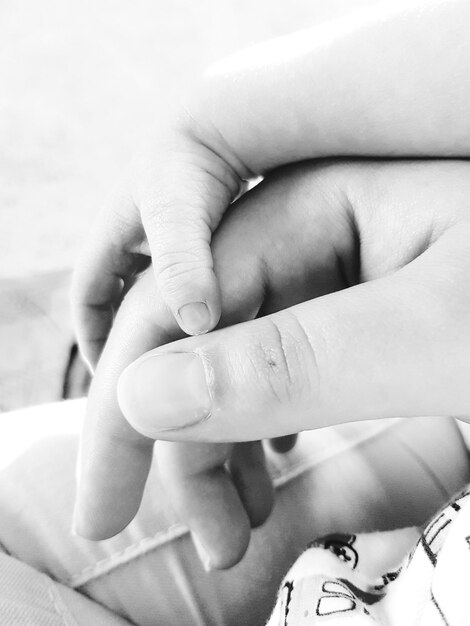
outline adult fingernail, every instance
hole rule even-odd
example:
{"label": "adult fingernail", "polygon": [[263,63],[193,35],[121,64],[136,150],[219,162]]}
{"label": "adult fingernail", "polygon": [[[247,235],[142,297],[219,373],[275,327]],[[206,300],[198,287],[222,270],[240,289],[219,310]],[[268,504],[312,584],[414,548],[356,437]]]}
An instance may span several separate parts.
{"label": "adult fingernail", "polygon": [[134,428],[143,434],[156,439],[159,432],[195,425],[209,416],[211,411],[211,400],[206,380],[206,375],[202,359],[195,353],[150,353],[131,364],[121,375],[118,385],[118,400],[123,413]]}
{"label": "adult fingernail", "polygon": [[207,305],[203,302],[193,302],[180,308],[177,314],[180,320],[182,329],[189,335],[197,335],[205,333],[210,329],[211,316]]}
{"label": "adult fingernail", "polygon": [[194,533],[192,536],[193,542],[200,560],[206,572],[210,572],[213,568],[210,556],[207,551],[202,544],[198,537]]}

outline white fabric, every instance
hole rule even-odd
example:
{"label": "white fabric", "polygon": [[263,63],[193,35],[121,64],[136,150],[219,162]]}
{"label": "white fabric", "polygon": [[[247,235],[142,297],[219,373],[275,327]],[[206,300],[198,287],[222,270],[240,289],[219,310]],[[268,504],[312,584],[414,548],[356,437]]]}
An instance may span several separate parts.
{"label": "white fabric", "polygon": [[470,489],[460,493],[429,522],[420,534],[416,527],[387,532],[355,535],[349,534],[333,535],[319,539],[298,558],[283,582],[275,608],[267,626],[320,626],[324,624],[330,626],[468,626],[470,622],[470,602],[468,590],[470,575]]}
{"label": "white fabric", "polygon": [[[279,584],[293,561],[313,537],[333,531],[358,532],[421,523],[468,479],[468,466],[461,437],[452,421],[437,418],[348,425],[301,435],[298,446],[288,455],[269,454],[270,469],[276,485],[276,508],[266,525],[254,531],[248,553],[240,564],[228,572],[204,572],[185,527],[176,516],[154,466],[140,512],[126,531],[109,540],[93,544],[70,534],[75,485],[75,457],[85,402],[73,401],[0,415],[0,542],[7,554],[0,562],[0,579],[9,583],[0,584],[0,625],[40,623],[11,617],[1,600],[2,590],[15,600],[15,585],[32,592],[18,594],[17,610],[27,616],[37,603],[33,578],[40,577],[40,606],[50,590],[55,588],[68,612],[62,623],[85,625],[107,623],[90,617],[89,611],[101,604],[108,608],[110,617],[123,618],[141,626],[264,624],[273,606]],[[57,623],[57,612],[49,605],[51,626]],[[24,564],[20,577],[9,573]],[[84,593],[90,598],[82,609]]]}

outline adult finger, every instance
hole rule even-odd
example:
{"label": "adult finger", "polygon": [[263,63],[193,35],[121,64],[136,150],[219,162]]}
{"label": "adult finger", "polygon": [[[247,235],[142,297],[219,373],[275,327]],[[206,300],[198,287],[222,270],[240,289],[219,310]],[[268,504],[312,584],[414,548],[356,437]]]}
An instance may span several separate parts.
{"label": "adult finger", "polygon": [[262,524],[270,513],[273,503],[273,489],[271,479],[267,471],[261,444],[254,442],[231,445],[157,442],[155,453],[162,479],[173,506],[181,518],[189,526],[202,562],[207,569],[231,567],[241,559],[247,549],[250,537],[250,528]]}
{"label": "adult finger", "polygon": [[[118,376],[127,363],[150,346],[163,343],[178,334],[176,323],[162,302],[152,296],[153,278],[149,271],[130,292],[120,308],[111,337],[99,362],[89,399],[85,426],[82,438],[80,472],[75,519],[75,532],[90,539],[103,539],[118,533],[132,520],[138,509],[152,458],[153,441],[134,431],[123,417],[118,406],[115,392]],[[262,455],[250,444],[234,454],[230,468],[226,466],[233,446],[163,443],[157,446],[156,455],[163,481],[173,505],[181,517],[190,528],[203,561],[209,569],[230,567],[240,560],[247,548],[250,536],[250,525],[258,525],[266,518],[272,505],[272,488]]]}
{"label": "adult finger", "polygon": [[[319,219],[332,200],[326,201],[323,192],[300,194],[307,199],[303,204],[298,200],[300,182],[292,173],[260,185],[237,204],[217,233],[214,242],[214,255],[223,286],[223,324],[233,324],[256,317],[263,304],[272,310],[345,286],[338,271],[337,254],[339,243],[332,234],[337,226],[340,233],[344,233],[344,225],[333,212],[326,224]],[[82,467],[77,508],[77,524],[80,534],[95,538],[106,537],[119,531],[132,519],[139,505],[151,455],[148,440],[135,434],[121,414],[116,397],[117,380],[122,370],[141,354],[152,347],[178,338],[176,323],[157,293],[149,271],[129,293],[116,316],[115,324],[96,372],[89,398],[86,423],[82,441]],[[297,244],[295,253],[283,243],[285,235],[288,241],[296,234]],[[124,483],[132,498],[122,498]],[[276,220],[269,220],[269,213],[278,210]],[[257,512],[250,521],[262,518],[262,512]],[[313,220],[304,219],[307,209]],[[274,227],[280,230],[279,235],[271,231]],[[294,197],[290,197],[288,189],[294,190]],[[316,209],[319,215],[318,221],[313,214]],[[251,202],[258,208],[254,212]],[[129,444],[126,455],[126,440]]]}
{"label": "adult finger", "polygon": [[263,447],[260,441],[243,442],[236,445],[232,454],[229,465],[231,476],[248,516],[251,526],[255,528],[263,524],[271,512],[274,502],[273,483],[267,469]]}
{"label": "adult finger", "polygon": [[[460,225],[448,231],[417,259],[395,274],[296,306],[286,311],[215,332],[209,336],[182,340],[147,353],[133,364],[121,375],[118,392],[121,409],[134,428],[150,437],[172,440],[215,441],[239,441],[281,436],[307,429],[361,419],[444,414],[465,415],[470,409],[470,398],[468,356],[470,348],[470,297],[466,288],[470,266],[467,242],[470,228]],[[179,412],[172,411],[172,392],[178,396]],[[168,379],[176,381],[168,388]]]}
{"label": "adult finger", "polygon": [[81,353],[91,368],[95,368],[111,328],[115,313],[119,306],[125,292],[137,274],[149,264],[150,259],[145,249],[143,229],[138,218],[138,211],[123,185],[111,195],[104,210],[100,213],[95,223],[90,237],[81,253],[76,265],[73,277],[71,296],[74,324]]}

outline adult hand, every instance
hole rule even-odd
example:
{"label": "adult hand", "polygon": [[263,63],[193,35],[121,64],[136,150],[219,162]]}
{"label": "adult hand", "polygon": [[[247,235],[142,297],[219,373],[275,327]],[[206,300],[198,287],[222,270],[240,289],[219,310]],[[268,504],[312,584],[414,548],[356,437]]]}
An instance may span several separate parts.
{"label": "adult hand", "polygon": [[149,253],[160,295],[185,333],[198,334],[215,328],[221,312],[221,297],[210,246],[211,237],[228,207],[243,186],[244,180],[291,162],[314,157],[350,155],[387,156],[466,156],[470,153],[468,105],[470,90],[468,75],[470,6],[467,0],[408,0],[400,2],[381,3],[328,23],[264,43],[230,57],[210,68],[189,94],[182,109],[172,120],[161,120],[157,129],[149,134],[148,145],[134,160],[129,176],[111,198],[98,221],[77,268],[74,285],[74,310],[80,349],[94,367],[112,324],[113,316],[136,271],[140,271]]}
{"label": "adult hand", "polygon": [[[125,365],[151,346],[173,340],[175,330],[163,306],[155,317],[157,301],[148,276],[132,289],[119,312],[94,383],[82,453],[83,464],[78,513],[79,530],[90,536],[106,536],[120,530],[134,516],[139,504],[152,454],[152,439],[208,442],[251,441],[357,419],[444,414],[461,416],[469,413],[470,294],[466,288],[470,271],[470,253],[467,243],[470,232],[470,166],[464,162],[361,162],[312,165],[287,170],[247,194],[223,222],[213,244],[216,270],[224,290],[228,325],[259,314],[264,317],[201,336],[188,338],[163,346],[138,359],[121,377],[119,391],[121,405],[132,427],[122,418],[116,403],[115,384]],[[226,443],[213,447],[200,443],[193,458],[187,444],[160,444],[169,485],[179,509],[201,541],[215,566],[228,566],[240,558],[246,548],[249,528],[246,501],[257,502],[257,490],[266,477],[265,470],[250,482],[251,468],[239,482],[252,496],[246,497],[223,466],[235,449]],[[250,464],[259,467],[259,456]]]}
{"label": "adult hand", "polygon": [[[152,453],[153,441],[138,435],[123,418],[117,402],[116,390],[119,374],[134,359],[150,348],[169,342],[183,335],[155,288],[151,273],[147,272],[129,291],[116,317],[114,327],[97,369],[90,393],[82,446],[82,466],[75,528],[82,535],[96,539],[106,538],[120,531],[133,517],[139,505]],[[306,262],[307,250],[318,240],[319,257],[334,255],[334,246],[323,244],[323,229],[320,223],[314,228],[315,217],[308,203],[296,201],[296,193],[302,195],[301,182],[304,177],[299,166],[299,176],[286,172],[260,185],[235,204],[214,237],[213,248],[217,272],[222,284],[223,324],[230,325],[270,312],[345,286],[335,267],[318,280],[310,280],[316,261]],[[188,522],[195,536],[210,548],[212,567],[227,567],[240,560],[249,542],[250,528],[264,521],[272,506],[271,480],[266,470],[260,442],[237,445],[177,445],[158,442],[156,455],[164,481],[182,518]],[[286,450],[293,442],[293,438],[281,438],[272,442],[277,449]],[[325,208],[320,205],[315,212],[321,218]],[[308,166],[309,179],[314,177],[314,167]],[[294,237],[298,240],[296,248],[289,244]],[[337,213],[333,208],[329,219],[334,220]],[[304,187],[307,194],[314,180]],[[299,191],[292,186],[298,178]],[[225,467],[228,460],[230,465],[229,473]],[[287,245],[284,236],[290,233]],[[303,222],[311,224],[307,230]]]}

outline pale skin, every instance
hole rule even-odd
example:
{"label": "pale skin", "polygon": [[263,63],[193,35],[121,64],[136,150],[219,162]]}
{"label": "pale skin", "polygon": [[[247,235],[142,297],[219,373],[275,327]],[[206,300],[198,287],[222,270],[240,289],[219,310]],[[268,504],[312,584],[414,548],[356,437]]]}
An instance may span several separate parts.
{"label": "pale skin", "polygon": [[[465,286],[470,272],[470,256],[467,243],[470,232],[470,166],[464,161],[394,162],[375,163],[366,161],[299,165],[274,175],[243,197],[223,221],[213,240],[214,263],[222,286],[223,322],[230,327],[203,336],[176,340],[182,333],[156,291],[150,271],[131,289],[118,312],[111,335],[97,369],[90,397],[83,445],[78,528],[84,535],[100,539],[118,532],[136,515],[156,438],[179,443],[158,442],[157,459],[175,506],[210,555],[211,567],[230,567],[244,555],[252,527],[262,522],[271,511],[272,494],[259,443],[223,444],[280,436],[348,420],[406,415],[467,414],[469,405],[470,297]],[[197,353],[213,369],[211,417],[190,428],[168,430],[168,422],[181,418],[158,409],[167,384],[155,376],[150,391],[142,390],[149,408],[146,416],[131,408],[138,400],[140,375],[121,380],[121,399],[133,428],[121,413],[115,391],[121,372],[139,355],[158,345],[157,353]],[[267,316],[242,324],[236,323],[253,318],[258,312]],[[126,402],[126,385],[133,403]],[[232,465],[232,474],[224,466],[228,460]],[[174,376],[183,381],[181,368]]]}
{"label": "pale skin", "polygon": [[[185,331],[194,335],[214,328],[220,316],[220,296],[210,250],[211,236],[231,201],[237,196],[245,180],[292,161],[329,156],[467,156],[470,152],[470,121],[467,113],[470,96],[470,79],[467,61],[470,57],[470,6],[466,0],[407,1],[381,4],[345,18],[256,46],[216,64],[194,85],[176,116],[162,121],[150,134],[146,149],[136,156],[127,180],[108,202],[77,268],[74,295],[78,336],[84,355],[94,367],[110,328],[113,310],[119,305],[123,280],[140,266],[136,253],[151,253],[156,280],[161,296]],[[205,317],[199,306],[189,329],[177,312],[190,303],[206,303],[209,316]]]}
{"label": "pale skin", "polygon": [[[248,178],[285,163],[313,157],[336,155],[415,156],[467,156],[470,151],[470,123],[466,114],[470,94],[468,26],[470,22],[470,6],[463,0],[390,4],[387,12],[371,10],[342,21],[264,44],[245,54],[241,53],[211,69],[191,93],[178,117],[155,132],[150,147],[135,160],[127,185],[117,193],[102,217],[78,268],[75,284],[75,310],[82,351],[95,366],[111,326],[113,313],[121,304],[121,286],[141,267],[142,253],[151,253],[156,285],[153,289],[150,273],[133,289],[119,309],[110,341],[97,370],[83,443],[77,526],[81,533],[98,539],[120,531],[136,513],[150,460],[152,440],[138,434],[123,418],[114,395],[118,376],[127,364],[150,348],[178,338],[178,325],[194,336],[216,326],[222,310],[227,324],[252,318],[257,309],[248,308],[234,316],[224,302],[227,277],[218,271],[213,234],[228,206]],[[403,272],[410,282],[390,276],[368,287],[359,287],[303,305],[278,318],[295,345],[315,318],[315,354],[328,344],[328,358],[314,364],[311,350],[302,354],[301,370],[310,372],[319,364],[330,373],[325,393],[300,377],[288,396],[297,400],[290,424],[286,424],[286,400],[276,406],[241,378],[235,378],[233,390],[246,383],[243,394],[228,396],[213,414],[221,416],[193,428],[164,433],[165,438],[217,441],[270,437],[355,418],[444,413],[468,414],[469,398],[463,386],[465,331],[454,350],[437,343],[436,354],[454,359],[442,376],[442,362],[429,355],[435,333],[435,318],[426,326],[418,315],[421,333],[415,333],[408,308],[402,318],[394,316],[394,300],[413,303],[418,290],[413,273],[425,255]],[[248,344],[243,325],[227,331],[187,340],[176,349],[195,352],[209,346],[231,347],[244,360]],[[436,247],[445,258],[444,268],[465,263],[444,250],[460,248],[467,234],[462,220],[460,235],[455,231]],[[226,567],[240,558],[247,535],[246,517],[234,552],[213,555],[214,566]],[[443,318],[465,309],[461,291],[456,298],[439,296],[445,303]],[[410,392],[411,363],[415,367],[422,358],[427,374]],[[263,312],[286,307],[322,294],[297,293],[292,302],[277,296],[282,306],[264,307]],[[390,347],[389,358],[383,359],[375,380],[370,378],[369,368],[385,345]],[[269,319],[252,322],[255,336],[274,334]],[[348,195],[349,182],[335,202],[358,208]],[[271,414],[270,424],[251,419],[260,407]],[[128,409],[128,417],[137,429],[155,437],[137,418]],[[435,310],[435,295],[422,294],[427,310]],[[115,487],[133,495],[118,503]],[[402,265],[407,263],[395,236],[396,255]],[[329,182],[330,196],[341,186],[336,178]],[[323,293],[350,286],[333,282]],[[440,382],[428,389],[428,381],[439,374]],[[348,328],[344,328],[345,311],[352,311]],[[183,306],[198,303],[184,317]],[[361,337],[360,351],[356,344],[350,337]],[[312,405],[315,409],[315,423],[311,421]],[[243,289],[250,293],[243,274]],[[468,268],[455,268],[462,275]]]}

